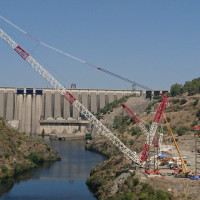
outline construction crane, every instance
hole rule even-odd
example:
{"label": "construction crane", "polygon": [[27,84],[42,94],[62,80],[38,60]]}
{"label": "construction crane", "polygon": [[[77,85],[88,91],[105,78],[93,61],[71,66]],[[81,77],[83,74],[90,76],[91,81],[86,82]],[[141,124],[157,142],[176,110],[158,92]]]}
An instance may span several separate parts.
{"label": "construction crane", "polygon": [[48,44],[41,41],[24,30],[4,17],[0,15],[0,19],[1,19],[12,26],[13,27],[19,31],[33,40],[39,44],[59,53],[70,58],[79,62],[83,64],[87,65],[91,67],[114,77],[122,80],[131,84],[132,84],[133,88],[135,86],[137,86],[146,90],[152,90],[148,87],[143,85],[129,79],[115,73],[109,71],[101,67],[97,66],[75,56],[63,51],[52,46]]}
{"label": "construction crane", "polygon": [[124,108],[127,113],[137,125],[140,129],[142,132],[143,133],[146,135],[150,134],[148,132],[148,131],[144,125],[134,113],[126,104],[123,103],[121,104],[123,108]]}
{"label": "construction crane", "polygon": [[[143,133],[147,136],[150,134],[148,130],[147,130],[145,126],[134,113],[126,104],[123,103],[121,104],[123,108],[124,108],[127,113],[137,125],[140,129],[142,132]],[[154,137],[155,143],[155,147],[159,147],[160,148],[163,138],[163,134],[160,134],[159,137],[158,141],[157,139],[156,141]],[[145,151],[145,156],[144,154],[144,150],[143,152],[141,158],[141,159],[144,163],[146,160],[146,159],[144,160],[143,158],[146,158],[146,154],[149,152],[147,151]],[[144,147],[145,149],[146,150],[147,148],[146,149],[147,144],[146,143]]]}
{"label": "construction crane", "polygon": [[174,135],[168,121],[164,112],[164,110],[162,113],[168,129],[171,135],[176,148],[178,153],[181,160],[182,166],[182,170],[181,174],[189,174],[190,173],[187,168],[182,156],[177,143],[175,139]]}
{"label": "construction crane", "polygon": [[45,79],[49,82],[51,86],[57,90],[60,94],[64,96],[64,98],[68,101],[82,113],[87,119],[91,121],[91,122],[97,129],[101,131],[102,135],[103,135],[109,139],[125,156],[135,163],[139,165],[141,165],[141,160],[137,154],[137,153],[132,151],[123,144],[113,133],[109,130],[91,113],[68,91],[44,68],[30,55],[21,47],[11,38],[1,29],[0,30],[0,37],[14,50],[35,70],[37,72]]}
{"label": "construction crane", "polygon": [[167,105],[167,95],[165,95],[167,94],[163,95],[163,98],[158,108],[153,121],[150,128],[149,134],[147,134],[147,139],[145,144],[143,150],[141,158],[142,162],[145,162],[146,161],[149,150],[149,146],[150,147],[152,143],[158,127],[158,123],[159,123],[161,117],[164,110]]}

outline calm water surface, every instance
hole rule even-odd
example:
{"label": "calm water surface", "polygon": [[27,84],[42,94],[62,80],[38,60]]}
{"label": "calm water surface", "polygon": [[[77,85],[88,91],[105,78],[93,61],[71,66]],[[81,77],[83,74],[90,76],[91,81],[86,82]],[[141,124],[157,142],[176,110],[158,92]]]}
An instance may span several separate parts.
{"label": "calm water surface", "polygon": [[96,199],[86,186],[86,180],[89,175],[91,169],[98,163],[102,162],[106,158],[98,154],[91,152],[85,150],[85,141],[77,140],[79,141],[47,141],[52,146],[58,151],[62,158],[62,160],[57,162],[51,163],[45,163],[45,165],[38,169],[35,169],[17,178],[16,182],[13,187],[8,184],[8,187],[12,187],[7,193],[3,195],[0,199],[5,200],[94,200]]}

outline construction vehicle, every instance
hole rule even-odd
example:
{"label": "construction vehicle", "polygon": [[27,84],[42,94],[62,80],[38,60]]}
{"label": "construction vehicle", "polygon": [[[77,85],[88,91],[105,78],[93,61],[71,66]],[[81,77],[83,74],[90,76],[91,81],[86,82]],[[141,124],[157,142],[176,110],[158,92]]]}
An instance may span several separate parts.
{"label": "construction vehicle", "polygon": [[68,91],[44,68],[30,55],[21,47],[11,38],[1,29],[0,30],[0,37],[13,49],[34,69],[37,72],[45,79],[49,82],[51,86],[57,90],[60,94],[64,96],[64,98],[68,101],[76,108],[89,120],[90,120],[93,125],[100,131],[101,131],[101,134],[108,138],[125,156],[133,162],[139,165],[141,165],[141,160],[137,153],[132,151],[123,144],[113,133],[109,130],[91,113]]}
{"label": "construction vehicle", "polygon": [[163,116],[165,121],[168,129],[171,135],[176,148],[179,155],[180,161],[181,159],[182,169],[176,169],[175,172],[175,177],[180,178],[189,178],[189,175],[193,176],[194,174],[193,172],[189,171],[188,170],[186,164],[186,162],[184,160],[182,155],[181,154],[180,150],[176,141],[173,133],[168,121],[166,116],[164,112],[164,110],[162,114]]}

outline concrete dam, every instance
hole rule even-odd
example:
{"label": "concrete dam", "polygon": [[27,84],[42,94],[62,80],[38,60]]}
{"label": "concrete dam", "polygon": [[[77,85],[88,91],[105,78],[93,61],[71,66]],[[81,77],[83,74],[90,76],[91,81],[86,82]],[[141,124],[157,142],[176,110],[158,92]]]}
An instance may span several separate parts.
{"label": "concrete dam", "polygon": [[[36,89],[38,88],[0,88],[0,117],[4,118],[14,127],[21,131],[26,133],[27,135],[36,134],[36,135],[41,134],[45,130],[41,127],[48,129],[49,133],[56,130],[55,129],[50,129],[47,127],[51,126],[59,126],[63,125],[63,132],[73,131],[69,128],[72,126],[76,127],[77,130],[82,131],[86,125],[83,121],[86,120],[83,115],[81,116],[80,112],[75,108],[61,96],[59,92],[54,89],[48,88]],[[91,112],[95,114],[102,108],[106,105],[127,95],[131,95],[140,96],[146,92],[144,91],[120,90],[116,90],[76,89],[68,89],[73,95],[76,98]],[[70,123],[66,123],[66,120],[70,121]],[[57,121],[60,120],[60,123]],[[80,124],[79,121],[82,121]]]}

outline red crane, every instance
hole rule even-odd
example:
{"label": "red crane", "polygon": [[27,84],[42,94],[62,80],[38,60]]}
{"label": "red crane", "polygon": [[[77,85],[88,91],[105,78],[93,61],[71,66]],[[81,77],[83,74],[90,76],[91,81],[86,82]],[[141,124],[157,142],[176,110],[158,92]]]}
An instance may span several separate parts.
{"label": "red crane", "polygon": [[[149,135],[154,133],[150,133],[146,128],[144,125],[134,113],[125,103],[121,104],[123,108],[124,108],[127,113],[133,120],[138,126],[142,132],[146,135],[147,135],[147,139],[149,139]],[[154,122],[157,122],[157,126],[159,122],[161,117],[160,113],[162,114],[164,108],[166,104],[167,99],[167,95],[165,95],[164,94],[163,99],[158,109],[154,118]],[[142,162],[145,162],[149,151],[149,146],[151,146],[147,143],[145,143],[142,154],[141,158]],[[155,140],[155,147],[159,147],[162,141],[163,135],[160,135],[159,140]],[[156,126],[156,129],[154,128],[155,133],[153,134],[155,135],[157,128]],[[151,131],[151,128],[150,129]],[[153,137],[154,139],[154,136]]]}
{"label": "red crane", "polygon": [[128,106],[123,103],[124,104],[121,104],[123,108],[124,108],[127,113],[138,126],[142,132],[146,135],[148,135],[148,131],[144,125],[134,113],[129,107],[128,109]]}
{"label": "red crane", "polygon": [[163,112],[167,105],[167,95],[165,95],[167,94],[163,95],[163,98],[159,106],[155,115],[154,119],[150,128],[149,134],[147,135],[147,139],[145,144],[143,150],[141,158],[142,162],[145,162],[148,155],[150,145],[152,144],[154,137],[158,127],[158,124],[160,121],[161,116]]}

